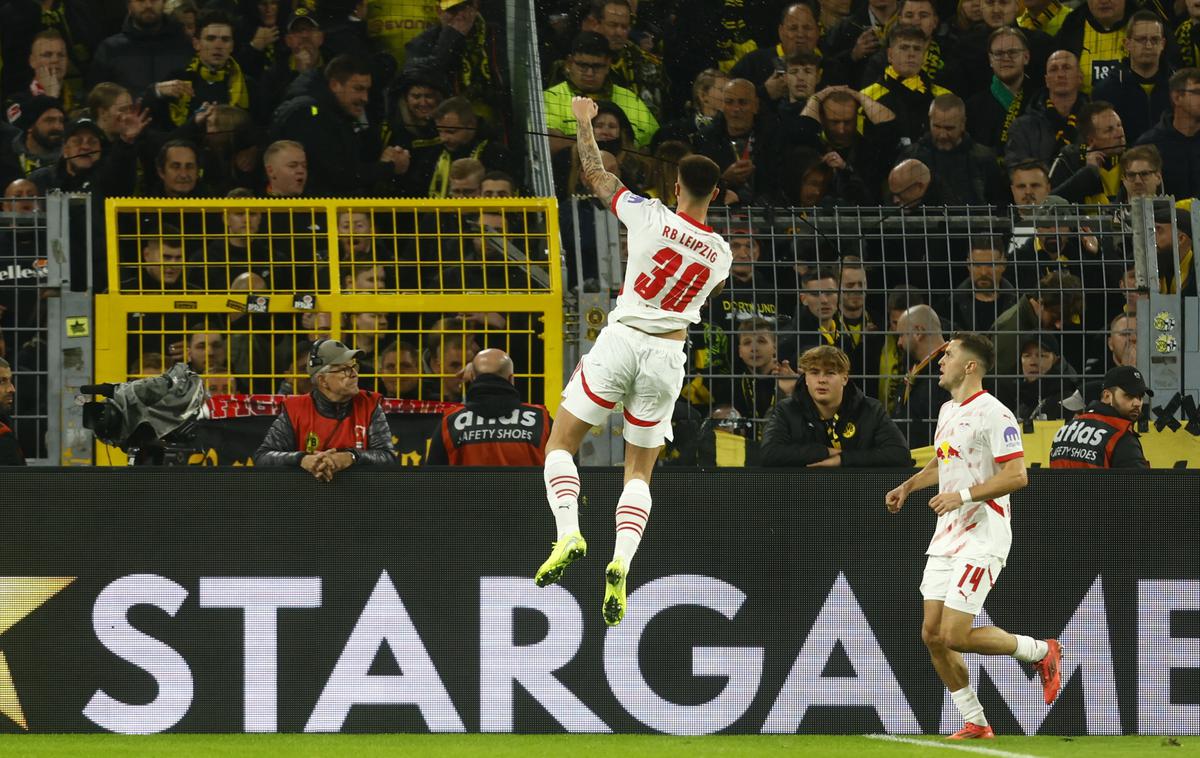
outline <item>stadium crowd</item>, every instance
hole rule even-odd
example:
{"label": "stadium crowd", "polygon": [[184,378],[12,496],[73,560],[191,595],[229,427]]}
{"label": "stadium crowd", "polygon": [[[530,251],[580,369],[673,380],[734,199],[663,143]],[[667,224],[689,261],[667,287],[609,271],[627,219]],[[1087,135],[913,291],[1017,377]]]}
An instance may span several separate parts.
{"label": "stadium crowd", "polygon": [[[762,419],[794,391],[799,355],[817,344],[842,348],[861,391],[902,422],[910,445],[924,444],[943,397],[931,355],[956,328],[997,333],[997,394],[1022,418],[1063,417],[1062,399],[1077,391],[1088,401],[1100,391],[1084,379],[1135,361],[1131,261],[1123,236],[1092,237],[1067,222],[971,236],[953,244],[879,240],[816,250],[753,222],[745,207],[883,205],[912,216],[942,206],[1010,207],[1033,218],[1065,203],[1110,204],[1162,193],[1189,200],[1200,187],[1200,2],[960,0],[537,0],[545,104],[557,194],[563,199],[583,193],[569,99],[583,93],[601,102],[593,126],[609,167],[632,191],[673,204],[674,162],[693,151],[714,159],[723,173],[718,203],[729,207],[736,263],[728,286],[693,335],[696,375],[680,400],[680,418]],[[7,118],[0,120],[0,180],[7,212],[52,190],[89,191],[97,204],[107,197],[502,197],[523,195],[525,135],[514,126],[502,2],[470,0],[0,0],[0,89]],[[432,257],[377,241],[406,233],[464,237],[437,217],[404,230],[383,215],[340,213],[340,250],[261,240],[263,229],[296,228],[262,214],[228,212],[198,223],[216,242],[193,249],[188,221],[138,228],[148,234],[135,249],[123,249],[122,287],[132,291],[304,291],[325,286],[316,262],[335,254],[348,265],[346,291],[473,291],[508,279],[476,244],[439,245]],[[297,315],[284,344],[253,347],[255,314],[157,323],[135,332],[182,334],[179,340],[130,338],[130,375],[145,375],[186,360],[218,391],[305,391],[306,385],[245,377],[300,374],[310,344],[331,334],[327,313]],[[443,314],[412,324],[387,314],[356,314],[343,325],[379,391],[391,396],[460,401],[464,383],[454,375],[487,345],[486,332],[516,328],[503,314]],[[1161,282],[1164,291],[1196,292],[1187,204],[1157,216],[1160,260],[1179,252],[1181,275]],[[523,352],[506,345],[521,372],[540,365],[536,340]],[[96,244],[95,291],[107,289],[104,244]],[[520,237],[518,219],[495,218],[490,226]],[[272,366],[253,365],[254,356],[271,355]]]}

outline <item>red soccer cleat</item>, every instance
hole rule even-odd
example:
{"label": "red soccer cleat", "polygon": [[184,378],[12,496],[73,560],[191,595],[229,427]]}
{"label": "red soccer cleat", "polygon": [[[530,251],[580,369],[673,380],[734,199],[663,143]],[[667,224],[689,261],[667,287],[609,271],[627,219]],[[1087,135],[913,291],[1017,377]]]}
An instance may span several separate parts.
{"label": "red soccer cleat", "polygon": [[1062,650],[1060,643],[1055,639],[1047,639],[1048,652],[1042,660],[1034,663],[1033,666],[1039,675],[1043,687],[1045,704],[1049,705],[1054,702],[1058,695],[1061,687],[1061,675],[1060,670],[1061,666]]}
{"label": "red soccer cleat", "polygon": [[952,740],[981,739],[994,739],[995,735],[991,726],[981,726],[967,721],[962,729],[954,734],[947,737],[947,739]]}

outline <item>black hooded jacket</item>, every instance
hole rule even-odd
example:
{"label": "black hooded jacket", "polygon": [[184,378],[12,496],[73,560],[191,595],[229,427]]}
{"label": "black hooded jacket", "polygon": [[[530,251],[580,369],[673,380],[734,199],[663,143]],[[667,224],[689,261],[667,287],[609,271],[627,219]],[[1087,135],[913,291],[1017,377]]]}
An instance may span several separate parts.
{"label": "black hooded jacket", "polygon": [[[834,428],[841,445],[841,465],[848,467],[902,467],[911,464],[911,456],[898,427],[888,416],[882,404],[862,394],[854,383],[845,386],[843,400],[834,422]],[[830,437],[804,382],[799,381],[792,396],[775,405],[768,420],[761,447],[761,465],[769,467],[799,467],[828,458]]]}
{"label": "black hooded jacket", "polygon": [[118,83],[129,89],[135,100],[157,82],[166,81],[171,73],[186,67],[194,54],[193,46],[180,25],[166,16],[156,28],[148,29],[139,28],[127,17],[121,32],[102,41],[87,72],[87,79],[89,88],[100,82],[109,81]]}
{"label": "black hooded jacket", "polygon": [[551,426],[549,414],[545,407],[522,402],[519,391],[506,379],[493,374],[480,374],[467,386],[465,405],[446,412],[432,436],[426,465],[510,466],[538,466],[544,464],[544,452]]}

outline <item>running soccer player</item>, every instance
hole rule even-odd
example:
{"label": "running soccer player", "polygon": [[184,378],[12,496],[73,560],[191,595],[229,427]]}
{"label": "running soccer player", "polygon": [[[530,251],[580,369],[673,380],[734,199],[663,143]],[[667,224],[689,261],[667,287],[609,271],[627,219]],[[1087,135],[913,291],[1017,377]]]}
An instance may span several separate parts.
{"label": "running soccer player", "polygon": [[599,199],[605,201],[629,231],[627,268],[617,304],[591,350],[584,355],[563,392],[563,399],[546,448],[544,475],[548,500],[556,521],[557,537],[550,555],[534,576],[538,587],[557,582],[570,564],[586,554],[587,546],[578,526],[579,476],[573,458],[586,434],[623,404],[625,450],[624,485],[616,511],[616,542],[612,561],[608,564],[602,614],[608,626],[619,624],[626,612],[626,579],[651,509],[650,478],[664,441],[672,438],[671,415],[684,380],[686,328],[700,321],[700,306],[724,284],[733,258],[727,242],[704,223],[710,202],[716,197],[720,171],[716,163],[704,156],[690,155],[679,161],[675,190],[679,199],[675,213],[657,201],[632,194],[616,176],[606,171],[591,125],[598,109],[594,100],[575,96],[571,107],[578,124],[577,145],[584,179]]}
{"label": "running soccer player", "polygon": [[982,388],[982,378],[994,363],[994,348],[987,336],[960,332],[951,339],[940,362],[939,385],[952,395],[940,410],[934,439],[935,455],[923,469],[886,495],[886,506],[896,514],[912,492],[937,484],[940,492],[928,502],[938,516],[937,527],[926,553],[928,557],[920,588],[924,601],[922,636],[935,668],[966,724],[949,739],[995,738],[976,693],[970,688],[968,673],[962,654],[1007,655],[1032,664],[1040,676],[1046,705],[1054,702],[1060,689],[1061,646],[1056,639],[1039,640],[1011,633],[994,626],[972,628],[973,618],[979,613],[1005,562],[1012,541],[1010,494],[1026,486],[1027,480],[1021,435],[1013,413]]}

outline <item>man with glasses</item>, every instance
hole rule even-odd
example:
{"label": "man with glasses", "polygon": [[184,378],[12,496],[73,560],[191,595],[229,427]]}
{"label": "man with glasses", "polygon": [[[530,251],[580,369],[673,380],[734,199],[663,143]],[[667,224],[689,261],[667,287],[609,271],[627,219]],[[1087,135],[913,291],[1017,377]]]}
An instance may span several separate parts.
{"label": "man with glasses", "polygon": [[632,91],[611,82],[609,75],[612,53],[607,39],[596,32],[582,32],[575,39],[565,64],[566,80],[544,91],[547,125],[551,136],[551,150],[556,151],[570,147],[574,140],[561,137],[573,137],[576,132],[576,122],[571,110],[571,98],[581,95],[596,100],[608,100],[619,106],[631,122],[638,147],[646,147],[660,126],[644,102]]}
{"label": "man with glasses", "polygon": [[1120,162],[1122,184],[1125,191],[1125,200],[1131,200],[1142,197],[1153,197],[1159,195],[1162,183],[1162,159],[1154,145],[1139,145],[1129,149],[1122,154]]}
{"label": "man with glasses", "polygon": [[1094,91],[1094,99],[1112,103],[1122,122],[1131,142],[1159,121],[1169,105],[1169,70],[1163,63],[1163,54],[1166,47],[1165,27],[1162,20],[1150,10],[1141,10],[1132,15],[1126,27],[1125,45],[1129,58]]}
{"label": "man with glasses", "polygon": [[1163,192],[1178,198],[1193,198],[1200,190],[1200,129],[1200,68],[1187,68],[1175,73],[1169,80],[1169,94],[1172,108],[1162,116],[1162,120],[1139,138],[1137,144],[1155,145],[1161,157],[1163,166]]}
{"label": "man with glasses", "polygon": [[975,93],[966,102],[967,121],[969,133],[976,142],[1002,153],[1007,142],[1009,131],[1017,118],[1024,114],[1033,101],[1036,88],[1025,72],[1031,60],[1028,42],[1023,32],[1012,27],[1002,27],[992,32],[987,39],[988,58],[992,75],[989,88]]}
{"label": "man with glasses", "polygon": [[319,481],[329,482],[339,472],[353,465],[389,465],[395,462],[392,436],[382,409],[380,394],[359,388],[358,359],[365,354],[333,339],[320,339],[312,346],[307,366],[313,389],[309,394],[288,396],[283,401],[283,407],[254,456],[256,466],[297,466],[313,475]]}

